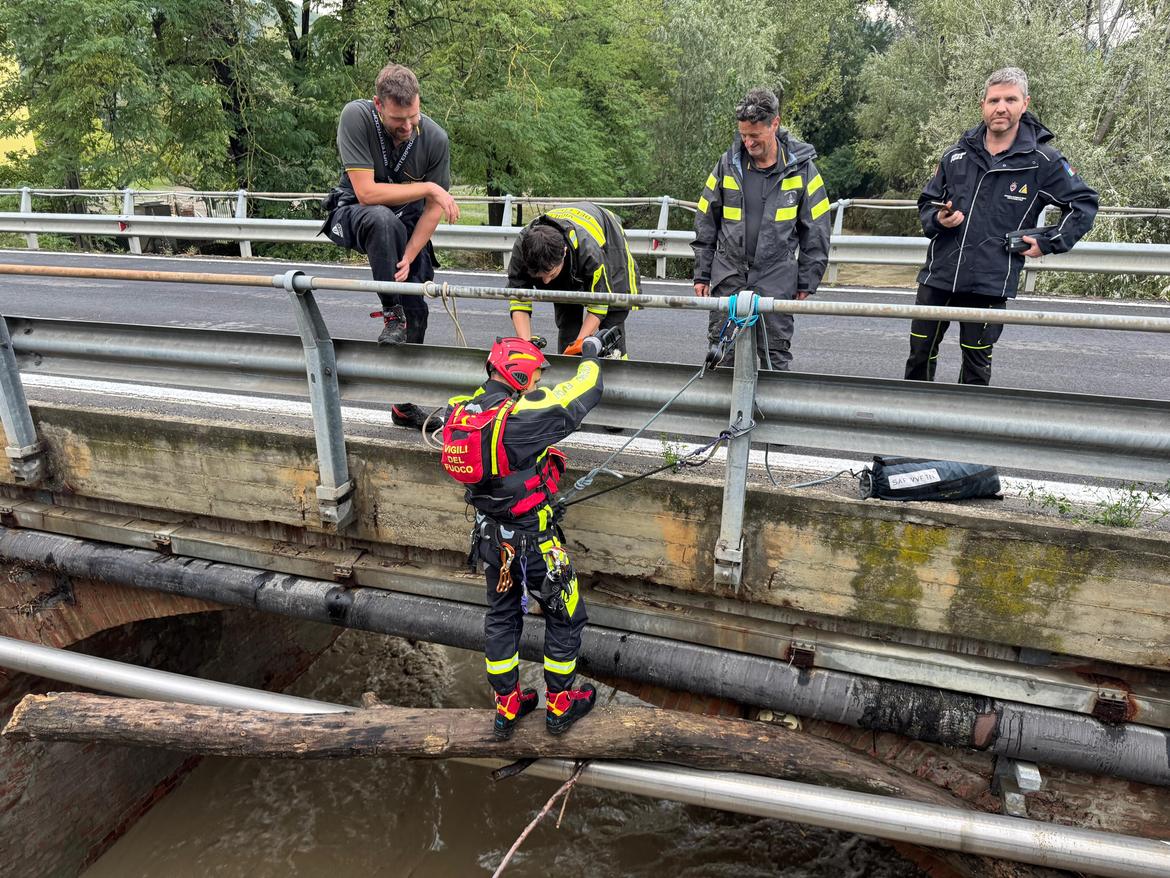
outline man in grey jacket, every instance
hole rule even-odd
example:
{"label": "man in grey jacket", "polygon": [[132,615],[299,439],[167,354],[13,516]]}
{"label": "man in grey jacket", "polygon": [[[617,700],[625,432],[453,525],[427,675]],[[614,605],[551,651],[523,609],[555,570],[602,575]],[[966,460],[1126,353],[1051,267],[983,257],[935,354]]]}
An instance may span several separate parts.
{"label": "man in grey jacket", "polygon": [[[746,290],[775,298],[804,299],[815,293],[828,262],[830,231],[829,200],[821,177],[814,164],[815,149],[779,127],[779,101],[774,92],[764,88],[752,88],[736,108],[738,131],[729,150],[720,157],[707,181],[696,211],[693,249],[695,254],[694,285],[697,296],[726,296]],[[757,335],[757,352],[764,368],[787,371],[792,359],[790,344],[794,327],[792,315],[766,313],[762,316],[765,332]],[[718,338],[726,317],[713,311],[708,329],[711,340]]]}

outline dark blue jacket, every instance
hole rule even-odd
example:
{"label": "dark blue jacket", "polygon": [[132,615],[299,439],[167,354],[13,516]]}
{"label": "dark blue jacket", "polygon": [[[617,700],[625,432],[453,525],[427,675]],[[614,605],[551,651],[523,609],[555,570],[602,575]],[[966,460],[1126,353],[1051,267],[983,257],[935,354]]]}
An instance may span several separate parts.
{"label": "dark blue jacket", "polygon": [[[1036,239],[1044,254],[1066,252],[1090,229],[1098,207],[1098,194],[1085,184],[1057,149],[1048,144],[1054,136],[1031,113],[1023,113],[1015,142],[1006,152],[992,157],[984,147],[985,124],[967,131],[957,143],[943,154],[939,167],[917,200],[923,229],[930,242],[926,264],[918,276],[918,283],[935,288],[1002,298],[1014,298],[1025,257],[1007,251],[1003,237],[1010,230],[1035,227],[1042,208],[1052,204],[1061,210],[1061,219]],[[932,201],[949,201],[965,215],[963,222],[951,230],[940,225]]]}

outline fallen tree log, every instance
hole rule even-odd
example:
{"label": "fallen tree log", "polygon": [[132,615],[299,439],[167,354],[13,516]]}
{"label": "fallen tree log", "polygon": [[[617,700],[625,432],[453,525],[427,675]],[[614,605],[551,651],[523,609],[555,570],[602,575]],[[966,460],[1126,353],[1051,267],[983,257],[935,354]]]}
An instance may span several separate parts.
{"label": "fallen tree log", "polygon": [[[399,756],[430,759],[473,757],[518,760],[540,758],[582,759],[630,759],[746,773],[904,798],[956,809],[975,810],[971,804],[930,783],[839,744],[777,725],[646,708],[598,708],[567,734],[556,738],[546,733],[539,714],[519,724],[511,740],[499,742],[490,733],[493,711],[470,709],[412,709],[379,704],[367,696],[363,709],[334,714],[300,715],[130,699],[75,692],[26,696],[17,706],[2,735],[20,741],[57,741],[165,748],[199,755],[307,759]],[[929,855],[931,875],[964,878],[1055,878],[1064,872],[937,849]]]}
{"label": "fallen tree log", "polygon": [[554,738],[544,730],[543,716],[535,715],[520,723],[510,741],[496,741],[491,733],[493,711],[472,709],[416,709],[379,705],[346,713],[299,715],[131,699],[76,692],[26,696],[16,708],[3,734],[15,740],[73,741],[162,748],[203,755],[303,759],[395,756],[422,758],[481,757],[507,758],[631,759],[747,773],[904,798],[959,808],[966,804],[936,786],[834,742],[760,722],[702,716],[650,708],[597,708],[568,734]]}

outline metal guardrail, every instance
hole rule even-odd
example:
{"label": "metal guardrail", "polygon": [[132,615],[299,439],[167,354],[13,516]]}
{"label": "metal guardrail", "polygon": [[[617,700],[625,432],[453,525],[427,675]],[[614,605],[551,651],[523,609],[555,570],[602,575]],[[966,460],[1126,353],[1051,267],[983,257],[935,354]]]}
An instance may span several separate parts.
{"label": "metal guardrail", "polygon": [[[1170,477],[1170,402],[789,373],[755,373],[754,326],[740,334],[734,378],[722,369],[695,383],[694,367],[631,361],[606,364],[606,400],[591,419],[598,424],[643,428],[678,386],[688,387],[656,423],[656,429],[708,437],[752,424],[751,435],[730,440],[719,545],[715,548],[716,580],[738,587],[742,561],[742,514],[747,482],[746,454],[751,441],[829,448],[862,453],[901,453],[1104,478],[1160,482]],[[289,292],[299,321],[300,343],[282,336],[13,318],[11,358],[0,363],[9,373],[0,386],[6,428],[28,416],[16,368],[79,377],[304,395],[307,377],[320,470],[318,496],[322,521],[343,529],[352,517],[353,482],[348,477],[340,408],[343,398],[382,404],[397,394],[439,407],[450,396],[482,381],[482,351],[405,345],[387,351],[365,342],[333,342],[313,297],[314,289],[544,301],[634,303],[635,296],[510,290],[493,287],[393,283],[310,277],[294,270],[281,275],[223,275],[0,264],[0,274],[29,274],[278,287]],[[746,294],[739,296],[739,316],[768,311],[987,321],[986,310],[779,300]],[[1170,332],[1170,318],[1003,312],[996,321]],[[635,298],[642,307],[727,311],[727,299],[644,295]]]}
{"label": "metal guardrail", "polygon": [[[0,231],[33,236],[39,233],[98,235],[135,239],[150,237],[248,242],[253,241],[332,244],[320,233],[320,221],[202,217],[162,217],[131,215],[48,214],[25,212],[0,212]],[[1028,271],[1065,271],[1122,274],[1170,274],[1170,245],[1102,242],[1081,242],[1070,252],[1026,260]],[[922,237],[850,236],[837,233],[832,238],[829,259],[830,265],[861,264],[920,266],[926,259],[928,240]],[[440,225],[432,239],[439,248],[510,253],[520,227]],[[661,229],[627,229],[627,236],[635,256],[692,259],[691,231]]]}
{"label": "metal guardrail", "polygon": [[[132,215],[112,215],[17,213],[0,213],[0,232],[111,236],[125,238],[159,237],[189,240],[253,241],[333,244],[320,233],[320,220],[242,219],[210,217],[163,217]],[[466,226],[442,224],[433,237],[435,247],[510,253],[521,226]],[[627,237],[635,254],[643,256],[691,258],[690,231],[628,230]]]}
{"label": "metal guardrail", "polygon": [[[857,199],[841,199],[833,204],[846,209],[850,208],[884,210],[917,210],[917,199],[873,199],[859,198]],[[1096,216],[1121,219],[1130,218],[1143,218],[1170,217],[1170,208],[1117,206],[1099,206]]]}
{"label": "metal guardrail", "polygon": [[[757,382],[754,441],[840,450],[863,454],[909,454],[1102,478],[1150,481],[1170,479],[1170,402],[891,380],[762,371]],[[300,341],[292,336],[182,328],[136,326],[8,317],[19,369],[25,373],[283,396],[306,396],[305,362]],[[409,398],[425,406],[437,406],[484,380],[482,350],[405,344],[390,351],[364,341],[334,340],[339,397],[343,403],[383,405],[389,398]],[[589,424],[637,429],[696,371],[694,366],[615,360],[604,365],[606,396],[588,419]],[[719,369],[693,385],[655,422],[654,431],[713,438],[727,427],[733,370]],[[553,376],[569,374],[577,359],[552,355]]]}

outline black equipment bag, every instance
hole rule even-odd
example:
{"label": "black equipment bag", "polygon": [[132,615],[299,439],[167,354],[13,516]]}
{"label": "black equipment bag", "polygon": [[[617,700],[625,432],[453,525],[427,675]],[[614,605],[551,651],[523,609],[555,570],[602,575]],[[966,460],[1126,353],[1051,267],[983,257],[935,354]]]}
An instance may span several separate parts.
{"label": "black equipment bag", "polygon": [[872,468],[864,470],[860,477],[860,491],[863,499],[872,498],[907,501],[913,500],[946,501],[1000,496],[1000,483],[997,471],[994,467],[948,461],[898,457],[874,456]]}

